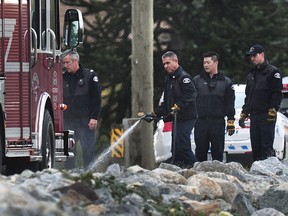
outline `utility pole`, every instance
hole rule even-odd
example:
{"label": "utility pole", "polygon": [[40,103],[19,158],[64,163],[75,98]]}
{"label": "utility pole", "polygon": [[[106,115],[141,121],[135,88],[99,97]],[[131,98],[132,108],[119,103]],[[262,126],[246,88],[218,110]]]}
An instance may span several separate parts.
{"label": "utility pole", "polygon": [[[138,117],[138,112],[151,112],[153,108],[153,0],[132,0],[132,67],[132,117],[134,118]],[[148,123],[142,120],[138,126],[138,130],[133,133],[130,140],[130,145],[132,148],[131,143],[134,147],[134,161],[141,166],[148,169],[154,168],[155,165],[153,139],[153,123]]]}

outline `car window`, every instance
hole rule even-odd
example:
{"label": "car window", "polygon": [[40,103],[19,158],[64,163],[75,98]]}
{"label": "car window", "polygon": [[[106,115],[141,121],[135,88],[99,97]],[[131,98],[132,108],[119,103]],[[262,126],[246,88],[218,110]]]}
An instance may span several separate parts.
{"label": "car window", "polygon": [[242,107],[244,103],[245,96],[245,92],[235,92],[235,106],[236,110],[238,108],[242,108]]}
{"label": "car window", "polygon": [[288,97],[286,96],[285,98],[285,95],[281,102],[280,107],[282,109],[288,109]]}

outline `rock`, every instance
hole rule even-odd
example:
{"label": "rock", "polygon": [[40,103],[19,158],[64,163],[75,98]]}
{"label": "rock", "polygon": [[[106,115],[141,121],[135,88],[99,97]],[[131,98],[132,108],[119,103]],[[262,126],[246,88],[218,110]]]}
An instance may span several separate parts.
{"label": "rock", "polygon": [[0,215],[7,216],[18,215],[22,215],[37,216],[42,215],[69,216],[58,207],[57,202],[43,201],[38,200],[33,197],[20,187],[16,187],[10,183],[6,182],[0,182],[0,194],[1,192],[0,201]]}
{"label": "rock", "polygon": [[250,169],[250,172],[253,173],[260,175],[278,176],[282,176],[284,179],[288,181],[288,167],[281,162],[279,160],[277,157],[271,157],[263,161],[255,161],[252,165]]}
{"label": "rock", "polygon": [[176,172],[179,171],[183,170],[179,167],[175,165],[171,164],[164,163],[160,163],[159,168],[160,168]]}
{"label": "rock", "polygon": [[196,186],[198,189],[200,195],[202,195],[206,196],[211,199],[215,199],[221,197],[223,194],[223,192],[220,185],[215,181],[211,178],[207,177],[206,175],[201,174],[197,174],[187,179],[187,185],[190,186]]}
{"label": "rock", "polygon": [[146,170],[141,167],[137,165],[134,166],[132,166],[127,169],[127,170],[133,174],[140,172],[144,172]]}
{"label": "rock", "polygon": [[179,184],[183,184],[183,185],[187,184],[187,180],[181,175],[175,172],[169,170],[158,168],[157,168],[152,171],[153,172],[157,174],[161,177],[161,181],[165,182],[166,183]]}
{"label": "rock", "polygon": [[279,211],[284,212],[288,212],[288,204],[287,206],[288,200],[288,183],[284,182],[278,185],[272,186],[268,189],[267,190],[263,195],[258,198],[257,202],[260,208],[273,208]]}
{"label": "rock", "polygon": [[105,173],[106,175],[110,175],[115,177],[120,176],[121,172],[119,164],[114,164],[110,165],[107,169]]}
{"label": "rock", "polygon": [[88,213],[94,215],[99,215],[107,213],[110,210],[108,209],[103,205],[89,204],[91,205],[87,205],[85,208]]}
{"label": "rock", "polygon": [[236,185],[229,181],[221,179],[211,178],[213,180],[220,185],[222,192],[223,192],[221,198],[228,202],[228,203],[232,203],[233,202],[235,198],[238,194],[239,193],[243,192],[244,191],[240,191],[238,187]]}
{"label": "rock", "polygon": [[254,213],[257,210],[253,207],[251,198],[248,197],[244,194],[238,194],[234,200],[231,208],[233,214],[234,212],[238,215],[250,215]]}
{"label": "rock", "polygon": [[269,158],[265,160],[253,163],[250,171],[246,170],[237,162],[223,163],[215,161],[196,162],[193,168],[185,169],[169,164],[162,163],[158,168],[151,170],[145,169],[137,165],[125,168],[113,163],[102,172],[91,169],[86,172],[82,170],[68,171],[64,170],[48,169],[36,173],[26,170],[19,175],[7,176],[0,176],[0,215],[7,216],[17,215],[24,216],[28,215],[75,216],[88,216],[97,215],[101,216],[128,215],[134,216],[151,215],[155,216],[170,215],[202,215],[216,216],[247,215],[260,216],[277,215],[281,216],[288,212],[286,205],[288,200],[287,165],[275,158]]}
{"label": "rock", "polygon": [[265,208],[260,210],[259,210],[253,213],[251,216],[285,216],[284,214],[272,208]]}
{"label": "rock", "polygon": [[98,198],[95,192],[87,183],[83,182],[77,182],[73,184],[68,186],[56,189],[57,190],[61,192],[63,194],[65,194],[72,191],[75,191],[76,194],[80,194],[82,195],[86,198],[91,201],[94,201],[98,199]]}
{"label": "rock", "polygon": [[221,212],[221,203],[218,201],[217,200],[210,203],[204,203],[192,200],[186,200],[183,202],[187,204],[191,207],[188,207],[188,213],[192,215],[209,215],[213,213],[217,213]]}

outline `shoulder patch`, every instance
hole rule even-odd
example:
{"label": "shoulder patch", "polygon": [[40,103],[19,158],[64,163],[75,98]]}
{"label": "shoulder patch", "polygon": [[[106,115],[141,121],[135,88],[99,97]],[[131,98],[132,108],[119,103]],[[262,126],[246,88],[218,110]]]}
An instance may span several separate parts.
{"label": "shoulder patch", "polygon": [[191,81],[191,79],[189,78],[184,78],[183,81],[183,83],[190,83]]}
{"label": "shoulder patch", "polygon": [[96,76],[94,76],[93,79],[94,82],[98,82],[98,77]]}
{"label": "shoulder patch", "polygon": [[274,77],[278,79],[279,78],[281,78],[281,76],[279,72],[278,72],[274,74]]}

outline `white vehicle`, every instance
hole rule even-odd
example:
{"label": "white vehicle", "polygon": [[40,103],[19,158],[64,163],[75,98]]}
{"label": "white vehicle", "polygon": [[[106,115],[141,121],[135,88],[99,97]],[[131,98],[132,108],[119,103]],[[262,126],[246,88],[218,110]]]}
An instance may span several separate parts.
{"label": "white vehicle", "polygon": [[[250,140],[250,120],[251,119],[247,118],[245,124],[247,128],[241,128],[238,124],[238,122],[244,101],[245,95],[245,85],[234,85],[236,98],[235,101],[235,108],[236,112],[235,119],[235,132],[232,136],[228,136],[226,132],[225,137],[225,151],[229,154],[243,154],[247,153],[252,152]],[[273,147],[276,153],[276,155],[280,160],[284,159],[286,155],[286,151],[288,132],[288,120],[286,116],[282,112],[281,114],[282,108],[277,113],[277,119],[275,127],[275,136],[274,140]]]}
{"label": "white vehicle", "polygon": [[[245,122],[246,128],[241,128],[238,124],[238,122],[244,101],[245,95],[245,85],[242,84],[238,85],[234,84],[236,100],[235,98],[235,108],[236,112],[235,117],[235,132],[232,136],[228,136],[227,132],[225,132],[225,140],[224,159],[225,161],[228,155],[245,154],[251,154],[252,152],[250,138],[250,120],[248,117]],[[156,131],[154,135],[154,145],[156,162],[158,163],[171,157],[171,132],[172,128],[170,122],[166,123],[159,121],[157,125]],[[288,133],[288,120],[286,116],[282,113],[288,111],[288,96],[287,101],[282,100],[286,103],[281,103],[281,108],[277,114],[277,119],[275,129],[275,137],[273,146],[275,150],[277,157],[281,160],[286,157],[286,152]],[[191,137],[191,145],[194,152],[195,148],[194,138],[192,130]],[[285,104],[287,105],[285,109]]]}
{"label": "white vehicle", "polygon": [[283,113],[287,118],[288,116],[288,77],[283,77],[282,83],[283,85],[282,94],[283,92],[283,98],[281,102],[280,109],[281,113]]}

